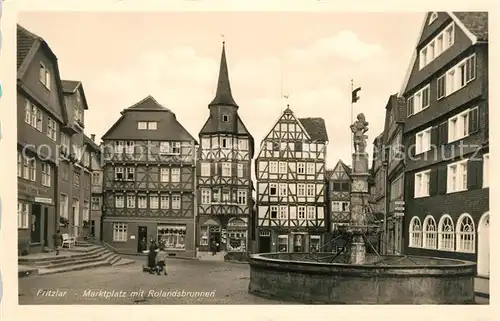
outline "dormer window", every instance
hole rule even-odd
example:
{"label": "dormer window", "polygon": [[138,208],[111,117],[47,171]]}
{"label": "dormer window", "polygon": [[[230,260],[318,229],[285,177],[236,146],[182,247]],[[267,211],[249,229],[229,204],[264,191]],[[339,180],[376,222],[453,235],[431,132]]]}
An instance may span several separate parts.
{"label": "dormer window", "polygon": [[229,115],[222,115],[222,122],[226,123],[229,122]]}
{"label": "dormer window", "polygon": [[49,90],[50,90],[50,73],[43,63],[41,62],[40,61],[40,66],[39,79],[42,84]]}
{"label": "dormer window", "polygon": [[151,122],[145,121],[139,121],[137,124],[138,131],[139,130],[157,130],[157,122],[155,122],[149,121]]}
{"label": "dormer window", "polygon": [[429,19],[429,25],[431,25],[436,19],[437,21],[438,16],[437,12],[432,12],[432,13]]}
{"label": "dormer window", "polygon": [[79,107],[80,106],[74,106],[74,122],[78,124],[83,124],[82,116],[82,112]]}

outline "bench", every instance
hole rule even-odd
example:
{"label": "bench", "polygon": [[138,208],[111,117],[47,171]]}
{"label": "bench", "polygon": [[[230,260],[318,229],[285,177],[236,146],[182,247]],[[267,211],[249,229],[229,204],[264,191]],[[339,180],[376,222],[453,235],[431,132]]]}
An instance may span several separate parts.
{"label": "bench", "polygon": [[63,239],[62,246],[63,248],[66,245],[69,247],[67,248],[71,248],[71,245],[76,246],[76,241],[75,237],[70,237],[67,233],[63,233],[65,234],[62,234]]}

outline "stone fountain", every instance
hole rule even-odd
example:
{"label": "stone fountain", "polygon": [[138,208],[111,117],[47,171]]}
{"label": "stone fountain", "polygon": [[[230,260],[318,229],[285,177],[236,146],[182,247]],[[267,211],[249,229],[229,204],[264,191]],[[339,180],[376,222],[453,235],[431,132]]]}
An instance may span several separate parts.
{"label": "stone fountain", "polygon": [[363,114],[358,114],[357,119],[350,127],[353,134],[355,151],[352,156],[352,169],[351,212],[349,224],[341,230],[341,235],[347,238],[346,251],[338,253],[321,252],[313,253],[282,252],[278,253],[251,254],[249,262],[251,268],[249,287],[249,292],[253,294],[279,300],[317,304],[474,304],[474,293],[475,263],[457,260],[428,257],[399,255],[383,255],[367,253],[366,247],[372,245],[367,241],[369,235],[380,233],[380,228],[370,220],[366,210],[368,199],[368,155],[366,151],[368,124]]}

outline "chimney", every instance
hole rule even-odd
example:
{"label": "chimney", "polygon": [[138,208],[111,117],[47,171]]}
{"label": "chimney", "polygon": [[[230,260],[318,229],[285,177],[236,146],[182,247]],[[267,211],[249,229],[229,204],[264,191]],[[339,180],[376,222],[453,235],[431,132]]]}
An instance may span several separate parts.
{"label": "chimney", "polygon": [[91,139],[94,143],[95,141],[95,134],[91,134]]}

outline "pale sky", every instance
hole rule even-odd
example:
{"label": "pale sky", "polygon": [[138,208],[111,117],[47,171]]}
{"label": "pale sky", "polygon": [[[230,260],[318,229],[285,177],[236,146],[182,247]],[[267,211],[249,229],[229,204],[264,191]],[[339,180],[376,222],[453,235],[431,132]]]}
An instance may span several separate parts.
{"label": "pale sky", "polygon": [[287,102],[281,98],[283,94],[289,95],[288,103],[297,117],[321,117],[325,119],[329,138],[327,168],[332,168],[339,159],[350,165],[350,117],[351,77],[355,87],[361,86],[360,99],[354,106],[354,115],[363,111],[369,123],[369,150],[371,154],[373,139],[383,130],[385,107],[390,95],[399,91],[419,33],[424,13],[317,13],[278,12],[260,13],[251,12],[223,13],[212,12],[146,13],[72,13],[21,13],[18,20],[21,25],[45,39],[58,58],[62,79],[82,81],[89,107],[85,118],[86,134],[95,134],[98,140],[120,116],[120,111],[151,95],[161,104],[172,110],[186,129],[196,138],[209,113],[208,106],[215,94],[221,50],[221,34],[224,34],[230,79],[234,99],[240,107],[238,113],[256,141],[256,156],[261,141],[277,120]]}

